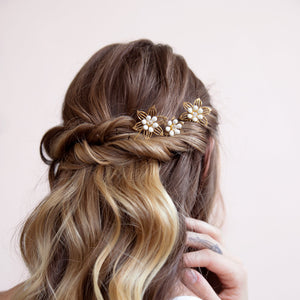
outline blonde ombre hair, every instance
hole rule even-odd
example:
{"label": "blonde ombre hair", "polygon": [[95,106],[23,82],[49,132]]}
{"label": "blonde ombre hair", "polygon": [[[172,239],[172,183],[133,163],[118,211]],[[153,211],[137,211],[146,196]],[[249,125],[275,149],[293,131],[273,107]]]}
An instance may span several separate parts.
{"label": "blonde ombre hair", "polygon": [[[218,148],[217,137],[218,115],[211,103],[207,89],[188,67],[183,57],[173,53],[171,46],[153,43],[149,40],[143,39],[124,44],[111,44],[101,49],[90,58],[73,80],[65,96],[62,113],[63,123],[51,129],[43,136],[40,147],[42,160],[49,165],[50,192],[34,210],[26,221],[21,233],[20,244],[22,255],[31,275],[18,289],[13,299],[95,299],[130,300],[153,299],[168,299],[178,277],[183,252],[187,250],[185,244],[185,229],[184,217],[188,216],[207,221],[211,213],[218,191]],[[192,101],[200,96],[204,104],[212,108],[207,127],[191,122],[185,122],[183,132],[175,137],[163,136],[154,136],[147,140],[141,135],[134,139],[137,134],[132,128],[137,120],[136,110],[146,110],[154,104],[160,114],[168,117],[179,116],[184,101]]]}

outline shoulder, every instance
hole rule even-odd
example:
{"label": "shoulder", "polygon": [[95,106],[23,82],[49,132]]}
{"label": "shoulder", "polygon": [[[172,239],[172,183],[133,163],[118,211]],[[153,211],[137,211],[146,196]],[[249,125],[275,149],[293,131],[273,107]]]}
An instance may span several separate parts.
{"label": "shoulder", "polygon": [[172,299],[170,300],[203,300],[195,296],[178,296]]}
{"label": "shoulder", "polygon": [[21,284],[19,284],[6,291],[0,291],[0,300],[11,300],[13,295],[19,286]]}
{"label": "shoulder", "polygon": [[0,300],[10,300],[12,295],[11,289],[6,291],[1,291],[0,294]]}

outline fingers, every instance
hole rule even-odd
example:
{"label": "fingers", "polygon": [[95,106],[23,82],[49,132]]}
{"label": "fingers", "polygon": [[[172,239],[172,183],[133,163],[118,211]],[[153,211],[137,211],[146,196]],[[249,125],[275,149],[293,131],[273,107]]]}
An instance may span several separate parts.
{"label": "fingers", "polygon": [[206,234],[210,236],[219,243],[222,243],[221,232],[222,231],[218,228],[212,225],[200,220],[195,219],[188,217],[185,218],[186,225],[188,230],[200,233]]}
{"label": "fingers", "polygon": [[183,270],[182,275],[182,280],[186,287],[195,294],[199,297],[204,300],[220,300],[220,299],[207,281],[200,273],[192,269],[188,268],[187,268]]}
{"label": "fingers", "polygon": [[191,247],[199,249],[209,249],[217,253],[222,254],[224,253],[224,249],[220,249],[223,248],[219,245],[218,245],[217,241],[210,237],[209,235],[205,234],[196,233],[196,232],[187,231],[186,238],[186,245],[190,246]]}
{"label": "fingers", "polygon": [[[203,221],[191,218],[185,218],[186,226],[187,230],[186,235],[186,245],[192,248],[201,249],[196,251],[184,253],[183,256],[183,268],[190,269],[192,273],[184,273],[185,278],[184,282],[186,286],[198,296],[205,300],[210,300],[221,299],[216,297],[226,298],[234,300],[237,299],[247,299],[247,274],[241,262],[234,257],[232,257],[222,245],[221,232],[219,229]],[[215,294],[214,290],[210,286],[206,279],[202,277],[202,275],[195,270],[191,269],[195,267],[203,267],[214,273],[222,285],[222,290],[219,296]],[[197,275],[197,280],[192,281],[191,275],[189,281],[187,278],[189,274]],[[205,292],[207,294],[201,294],[201,290]],[[225,255],[220,255],[222,253]]]}
{"label": "fingers", "polygon": [[204,249],[202,250],[186,253],[183,256],[183,263],[185,267],[205,267],[209,270],[213,272],[217,275],[224,286],[228,288],[232,286],[236,286],[237,282],[244,278],[244,274],[243,269],[240,265],[233,261],[229,258],[223,255],[220,255],[208,249]]}

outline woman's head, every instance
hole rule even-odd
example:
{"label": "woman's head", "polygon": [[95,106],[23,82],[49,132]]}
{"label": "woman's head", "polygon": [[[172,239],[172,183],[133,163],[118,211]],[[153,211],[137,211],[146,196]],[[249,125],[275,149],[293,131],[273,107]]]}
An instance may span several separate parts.
{"label": "woman's head", "polygon": [[[112,44],[101,49],[90,58],[73,80],[66,94],[63,106],[63,123],[49,130],[41,140],[41,154],[44,161],[50,165],[49,176],[51,191],[30,216],[24,226],[21,237],[21,248],[23,256],[32,275],[28,282],[27,294],[30,299],[49,299],[55,295],[57,299],[131,299],[167,299],[177,274],[184,247],[185,233],[184,216],[207,220],[211,213],[218,189],[217,174],[217,159],[218,153],[217,136],[218,116],[210,101],[207,89],[188,67],[182,56],[174,54],[170,46],[159,44],[143,39],[124,44]],[[203,105],[211,107],[207,126],[186,121],[180,134],[173,136],[153,136],[148,140],[132,128],[137,121],[137,110],[147,111],[154,104],[158,113],[168,118],[177,117],[183,112],[183,101],[193,102],[197,98],[201,98]]]}

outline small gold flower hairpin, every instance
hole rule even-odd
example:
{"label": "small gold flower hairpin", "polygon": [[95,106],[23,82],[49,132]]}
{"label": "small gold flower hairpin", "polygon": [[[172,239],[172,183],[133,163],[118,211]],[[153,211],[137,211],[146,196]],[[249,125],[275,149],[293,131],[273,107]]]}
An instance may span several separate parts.
{"label": "small gold flower hairpin", "polygon": [[165,128],[166,134],[170,136],[173,136],[177,134],[180,134],[180,130],[185,122],[179,121],[174,117],[172,119],[167,122],[167,126]]}
{"label": "small gold flower hairpin", "polygon": [[133,127],[133,129],[139,132],[140,134],[142,131],[146,139],[149,139],[152,135],[153,134],[163,136],[163,130],[161,126],[160,125],[164,124],[164,121],[166,117],[162,116],[157,116],[157,111],[154,105],[150,107],[147,113],[143,111],[137,111],[137,116],[140,121],[136,123]]}
{"label": "small gold flower hairpin", "polygon": [[211,107],[202,106],[202,102],[200,98],[197,98],[194,102],[193,104],[189,102],[184,102],[183,105],[186,111],[181,114],[179,118],[184,121],[190,121],[198,123],[200,123],[206,126],[208,123],[208,121],[205,115],[209,115],[211,111]]}
{"label": "small gold flower hairpin", "polygon": [[[158,116],[157,111],[154,105],[149,109],[147,113],[143,111],[137,111],[137,115],[139,120],[133,127],[133,129],[139,132],[139,135],[142,131],[146,139],[149,139],[153,134],[163,136],[163,135],[170,136],[174,136],[180,134],[180,131],[184,124],[183,120],[184,121],[189,121],[199,123],[203,125],[207,126],[208,122],[206,116],[209,115],[212,109],[210,107],[202,106],[202,102],[200,98],[197,98],[193,104],[189,102],[184,102],[183,105],[186,111],[182,113],[178,119],[174,117],[170,120],[166,121],[168,117],[162,116]],[[161,125],[165,125],[165,133],[161,126]],[[135,138],[138,136],[137,134]]]}

